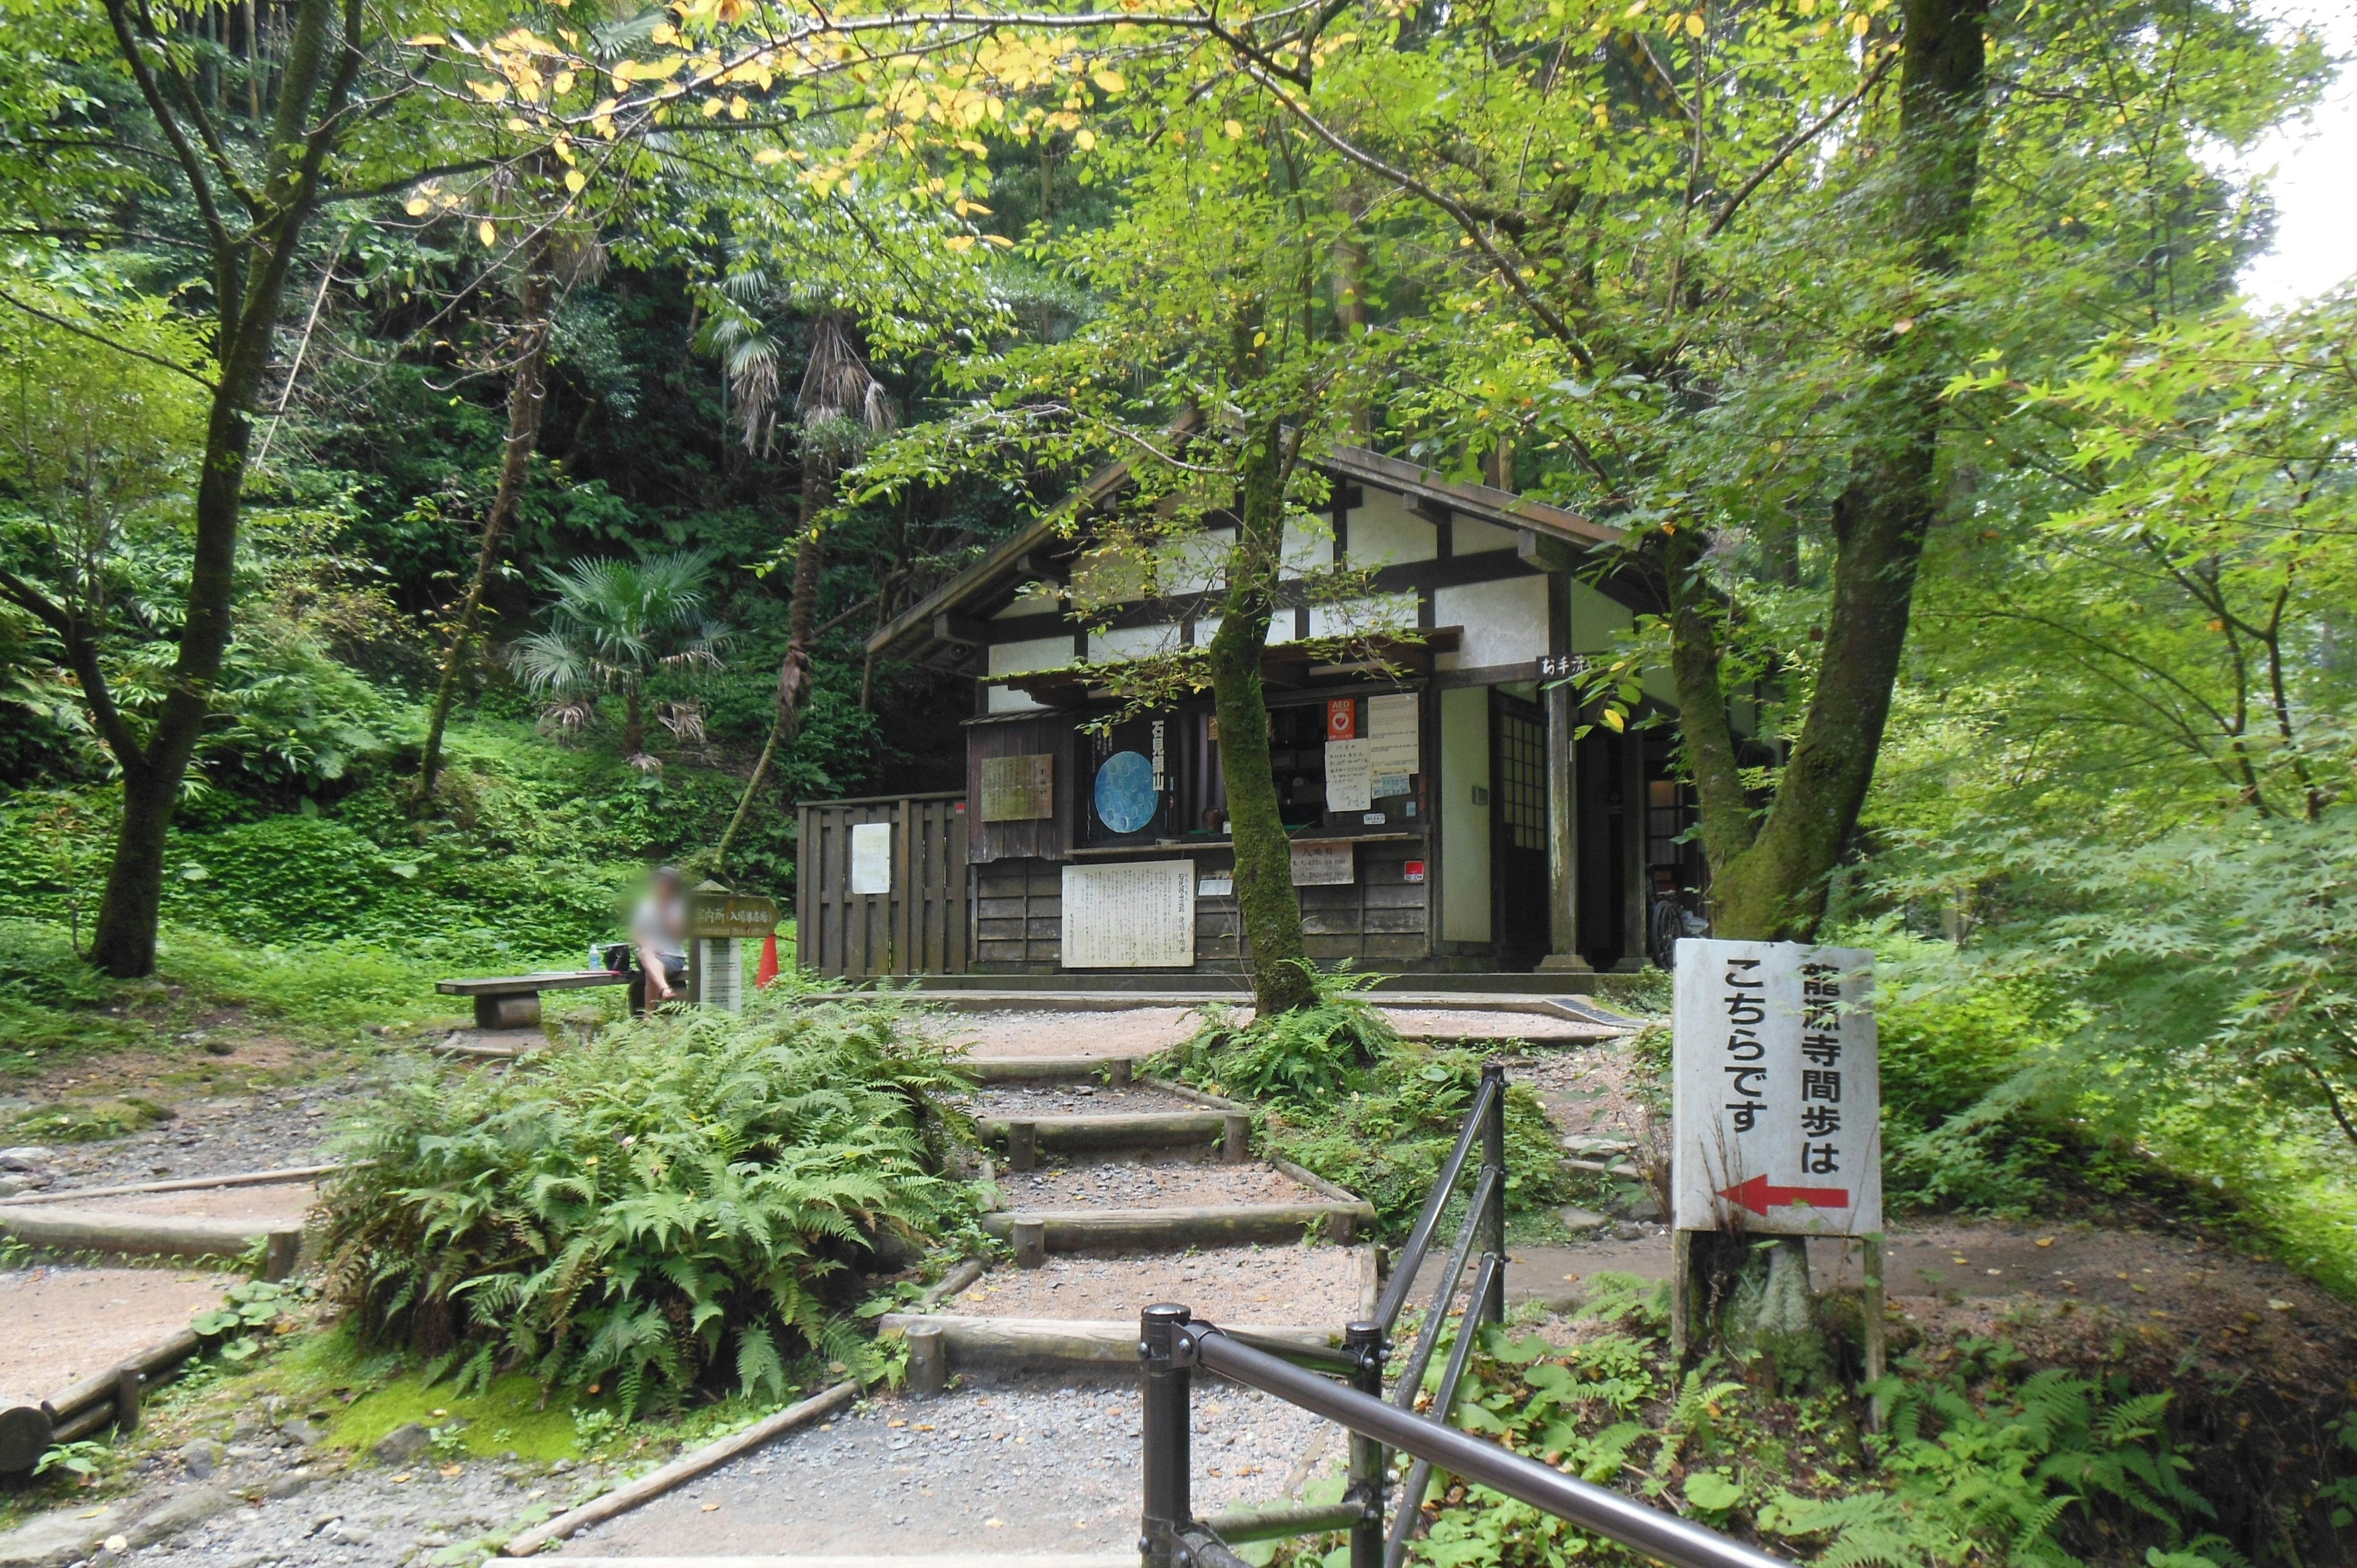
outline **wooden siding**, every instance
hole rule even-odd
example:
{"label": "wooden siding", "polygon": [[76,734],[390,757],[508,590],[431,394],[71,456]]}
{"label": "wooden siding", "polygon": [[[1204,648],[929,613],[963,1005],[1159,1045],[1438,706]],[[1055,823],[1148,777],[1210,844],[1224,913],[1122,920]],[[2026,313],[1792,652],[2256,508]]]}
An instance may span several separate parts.
{"label": "wooden siding", "polygon": [[978,803],[982,798],[981,765],[985,758],[1041,754],[1051,756],[1053,810],[1049,818],[990,822],[974,820],[967,827],[966,859],[982,865],[1012,857],[1035,857],[1052,862],[1063,859],[1071,843],[1073,813],[1080,790],[1076,771],[1073,716],[1050,710],[1039,719],[974,724],[966,726],[968,800]]}
{"label": "wooden siding", "polygon": [[[963,972],[970,965],[971,941],[964,796],[944,793],[805,804],[801,811],[797,897],[798,949],[800,962],[823,975],[856,981],[877,976]],[[889,894],[853,895],[848,891],[851,829],[873,822],[892,824],[892,886]]]}
{"label": "wooden siding", "polygon": [[[1414,884],[1405,881],[1404,864],[1412,859],[1430,860],[1426,843],[1404,840],[1359,843],[1354,884],[1299,887],[1308,951],[1320,961],[1351,959],[1372,965],[1424,965],[1432,956],[1429,892],[1433,883]],[[975,869],[975,968],[985,972],[1053,972],[1060,964],[1061,867],[1042,859],[1005,858]],[[1196,968],[1213,972],[1239,972],[1243,956],[1239,908],[1233,897],[1199,894],[1196,902]],[[1232,850],[1208,847],[1189,852],[1198,879],[1228,874],[1232,868]]]}

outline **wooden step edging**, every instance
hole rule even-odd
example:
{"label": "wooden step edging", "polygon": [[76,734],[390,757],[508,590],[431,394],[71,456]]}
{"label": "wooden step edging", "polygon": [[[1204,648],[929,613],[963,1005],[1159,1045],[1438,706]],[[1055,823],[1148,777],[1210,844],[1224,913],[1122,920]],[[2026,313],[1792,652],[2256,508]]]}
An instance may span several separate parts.
{"label": "wooden step edging", "polygon": [[258,1240],[264,1243],[264,1278],[279,1281],[293,1273],[300,1253],[303,1231],[300,1221],[253,1221],[195,1216],[160,1216],[57,1207],[35,1212],[0,1206],[0,1234],[41,1252],[108,1254],[129,1257],[220,1258],[231,1261],[249,1251]]}
{"label": "wooden step edging", "polygon": [[[513,1536],[499,1549],[507,1557],[527,1557],[590,1526],[625,1513],[723,1464],[849,1403],[858,1391],[857,1381],[847,1379],[731,1434],[702,1446],[654,1470]],[[981,1259],[966,1259],[918,1298],[929,1306],[967,1287],[981,1277],[985,1266]]]}
{"label": "wooden step edging", "polygon": [[1018,1058],[965,1058],[956,1068],[982,1085],[1035,1083],[1101,1083],[1118,1089],[1131,1085],[1137,1058],[1127,1057],[1035,1057]]}
{"label": "wooden step edging", "polygon": [[374,1162],[364,1160],[348,1163],[306,1166],[198,1177],[177,1178],[23,1194],[0,1200],[0,1216],[19,1206],[68,1203],[93,1198],[307,1182],[367,1167]]}
{"label": "wooden step edging", "polygon": [[1249,1153],[1251,1118],[1239,1112],[1202,1112],[986,1117],[975,1118],[976,1132],[984,1140],[1006,1145],[1009,1171],[1021,1172],[1034,1168],[1041,1153],[1080,1153],[1130,1149],[1188,1148],[1219,1144],[1223,1164],[1242,1164]]}
{"label": "wooden step edging", "polygon": [[1122,1248],[1182,1251],[1187,1248],[1294,1242],[1313,1232],[1332,1242],[1348,1245],[1375,1218],[1372,1206],[1361,1203],[1313,1202],[1309,1203],[1002,1211],[981,1216],[984,1231],[1014,1245],[1019,1266],[1037,1267],[1047,1252]]}

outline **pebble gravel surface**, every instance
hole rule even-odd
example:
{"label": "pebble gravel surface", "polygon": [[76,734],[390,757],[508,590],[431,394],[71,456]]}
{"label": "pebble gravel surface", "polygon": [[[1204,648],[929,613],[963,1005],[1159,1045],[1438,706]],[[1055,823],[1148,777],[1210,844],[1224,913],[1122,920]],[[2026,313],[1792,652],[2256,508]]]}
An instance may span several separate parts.
{"label": "pebble gravel surface", "polygon": [[1148,1088],[1119,1090],[1085,1086],[1054,1085],[994,1086],[978,1092],[974,1102],[974,1115],[991,1117],[1134,1114],[1202,1112],[1210,1108],[1168,1092]]}
{"label": "pebble gravel surface", "polygon": [[1361,1314],[1362,1254],[1359,1249],[1322,1245],[1212,1248],[1179,1255],[1050,1254],[1041,1267],[1029,1270],[997,1268],[949,1305],[948,1311],[986,1316],[1131,1320],[1146,1305],[1163,1301],[1182,1302],[1214,1321],[1339,1328]]}
{"label": "pebble gravel surface", "polygon": [[1128,1165],[1107,1162],[1047,1167],[997,1176],[1003,1208],[1011,1210],[1086,1208],[1158,1208],[1228,1204],[1273,1204],[1322,1202],[1330,1200],[1270,1166],[1254,1164],[1226,1165],[1199,1164]]}
{"label": "pebble gravel surface", "polygon": [[[566,1552],[602,1556],[1083,1552],[1124,1549],[1135,1538],[1138,1504],[1140,1404],[1133,1380],[1091,1383],[1039,1378],[971,1386],[933,1400],[877,1399],[839,1421],[793,1434],[640,1509],[575,1537]],[[1265,1396],[1205,1379],[1197,1384],[1193,1444],[1194,1501],[1207,1516],[1233,1504],[1274,1502],[1314,1477],[1340,1470],[1348,1446],[1324,1423]]]}

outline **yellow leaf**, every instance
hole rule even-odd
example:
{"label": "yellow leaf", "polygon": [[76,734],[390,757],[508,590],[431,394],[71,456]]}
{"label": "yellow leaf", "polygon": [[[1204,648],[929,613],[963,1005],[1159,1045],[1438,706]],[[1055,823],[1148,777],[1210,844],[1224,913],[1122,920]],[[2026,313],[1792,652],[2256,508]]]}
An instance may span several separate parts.
{"label": "yellow leaf", "polygon": [[576,84],[576,75],[573,70],[567,70],[558,71],[553,81],[553,93],[560,97],[569,93]]}
{"label": "yellow leaf", "polygon": [[963,252],[972,248],[976,242],[973,235],[957,235],[947,238],[946,244],[952,252]]}
{"label": "yellow leaf", "polygon": [[404,209],[410,216],[422,216],[430,209],[431,202],[424,197],[413,197],[404,204]]}
{"label": "yellow leaf", "polygon": [[1697,38],[1702,38],[1707,29],[1703,16],[1698,12],[1690,14],[1686,16],[1684,24],[1685,29],[1690,37]]}
{"label": "yellow leaf", "polygon": [[1869,28],[1869,18],[1863,13],[1852,16],[1850,20],[1853,33],[1862,38]]}
{"label": "yellow leaf", "polygon": [[1625,718],[1619,709],[1612,707],[1606,707],[1602,712],[1600,717],[1605,725],[1615,733],[1621,733],[1624,728]]}
{"label": "yellow leaf", "polygon": [[406,44],[413,47],[428,48],[444,46],[447,41],[442,35],[432,33],[422,33],[409,38],[404,40]]}
{"label": "yellow leaf", "polygon": [[521,117],[511,115],[505,123],[505,128],[511,133],[519,134],[529,134],[532,128],[530,124]]}
{"label": "yellow leaf", "polygon": [[1241,140],[1244,133],[1241,123],[1232,118],[1225,121],[1222,128],[1225,134],[1230,140]]}
{"label": "yellow leaf", "polygon": [[982,236],[984,242],[996,247],[1011,248],[1015,242],[1007,238],[996,234],[985,234]]}
{"label": "yellow leaf", "polygon": [[484,81],[468,79],[467,85],[479,99],[488,103],[500,103],[508,97],[510,89],[506,81]]}
{"label": "yellow leaf", "polygon": [[483,220],[479,223],[478,234],[481,243],[487,248],[496,244],[498,231],[493,222],[489,220]]}
{"label": "yellow leaf", "polygon": [[749,111],[748,102],[743,95],[737,94],[731,97],[727,102],[726,108],[731,118],[741,121],[748,117]]}
{"label": "yellow leaf", "polygon": [[1110,69],[1099,69],[1092,73],[1092,79],[1100,89],[1109,95],[1117,95],[1125,89],[1125,80],[1120,72]]}
{"label": "yellow leaf", "polygon": [[1092,149],[1096,144],[1096,138],[1092,131],[1084,127],[1076,132],[1074,141],[1079,149],[1085,151]]}
{"label": "yellow leaf", "polygon": [[587,176],[577,169],[572,169],[565,174],[564,182],[568,192],[578,194],[587,185]]}
{"label": "yellow leaf", "polygon": [[754,154],[754,161],[758,164],[766,166],[777,164],[784,160],[786,155],[776,147],[765,147]]}

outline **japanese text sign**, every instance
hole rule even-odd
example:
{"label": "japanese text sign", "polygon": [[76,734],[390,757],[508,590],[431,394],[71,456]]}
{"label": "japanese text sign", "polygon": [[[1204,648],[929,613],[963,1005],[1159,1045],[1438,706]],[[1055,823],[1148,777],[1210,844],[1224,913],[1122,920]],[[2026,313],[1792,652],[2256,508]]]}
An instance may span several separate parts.
{"label": "japanese text sign", "polygon": [[1680,1230],[1713,1230],[1731,1224],[1757,1233],[1865,1235],[1882,1230],[1878,1064],[1870,951],[1798,944],[1684,939],[1676,947],[1674,1069],[1675,1096],[1674,1224]]}

